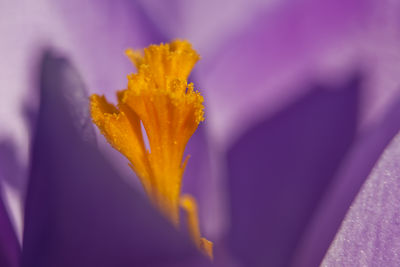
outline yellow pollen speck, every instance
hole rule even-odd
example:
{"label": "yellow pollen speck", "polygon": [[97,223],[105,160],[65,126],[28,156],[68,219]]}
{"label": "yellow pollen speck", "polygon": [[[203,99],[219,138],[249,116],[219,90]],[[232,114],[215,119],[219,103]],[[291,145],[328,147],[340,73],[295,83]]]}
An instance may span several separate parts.
{"label": "yellow pollen speck", "polygon": [[[212,243],[200,236],[196,202],[192,197],[185,196],[181,197],[181,185],[184,171],[189,157],[184,158],[184,151],[187,143],[204,117],[203,97],[194,88],[192,83],[187,84],[187,79],[193,67],[200,57],[188,41],[176,40],[170,43],[150,46],[141,51],[126,49],[126,54],[137,68],[137,73],[128,75],[128,85],[126,89],[117,93],[119,105],[115,106],[107,101],[104,96],[92,95],[90,99],[91,113],[93,121],[112,146],[119,151],[130,161],[130,165],[139,178],[147,194],[152,202],[175,226],[179,227],[179,208],[186,210],[189,233],[199,249],[212,259]],[[142,122],[149,142],[149,151],[146,147],[141,127]]]}

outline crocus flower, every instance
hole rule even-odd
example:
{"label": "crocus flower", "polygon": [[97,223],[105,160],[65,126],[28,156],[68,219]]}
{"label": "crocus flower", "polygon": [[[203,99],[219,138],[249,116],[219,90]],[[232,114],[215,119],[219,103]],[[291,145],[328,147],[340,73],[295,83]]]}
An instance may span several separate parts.
{"label": "crocus flower", "polygon": [[[57,3],[42,1],[11,1],[1,9],[2,52],[1,93],[1,148],[2,204],[0,208],[0,266],[207,266],[213,263],[197,251],[184,231],[178,231],[154,208],[130,181],[126,161],[104,145],[104,139],[98,138],[101,148],[99,153],[88,109],[88,91],[112,96],[115,89],[127,87],[123,78],[132,69],[121,53],[128,47],[141,47],[178,37],[190,39],[203,58],[192,77],[205,96],[205,122],[189,143],[188,152],[192,157],[186,170],[184,189],[198,198],[202,233],[215,243],[214,264],[218,266],[330,266],[395,266],[400,256],[398,242],[399,201],[398,140],[400,101],[398,96],[399,44],[397,13],[400,5],[393,1],[323,1],[310,0],[273,2],[269,3],[240,1],[231,2],[195,1],[189,5],[186,1],[61,1]],[[15,212],[18,199],[25,199],[23,224]],[[22,239],[19,243],[13,228]]]}

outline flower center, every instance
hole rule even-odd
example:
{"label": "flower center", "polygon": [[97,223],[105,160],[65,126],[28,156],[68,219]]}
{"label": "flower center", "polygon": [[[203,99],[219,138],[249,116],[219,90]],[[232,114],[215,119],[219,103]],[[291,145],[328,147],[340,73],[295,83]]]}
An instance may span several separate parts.
{"label": "flower center", "polygon": [[[185,212],[190,236],[200,250],[212,259],[212,243],[200,236],[196,201],[192,196],[180,194],[183,175],[189,156],[183,160],[185,146],[197,128],[200,122],[204,120],[203,99],[199,92],[195,91],[192,83],[188,84],[187,79],[199,56],[188,41],[177,40],[167,44],[151,45],[142,51],[127,50],[126,53],[137,68],[137,73],[128,75],[128,88],[118,92],[118,105],[116,106],[106,101],[105,96],[91,95],[91,113],[93,121],[112,146],[123,154],[130,162],[130,166],[137,175],[152,203],[177,227],[179,226],[179,212],[180,206]],[[149,145],[149,150],[145,144],[141,124],[145,129]]]}

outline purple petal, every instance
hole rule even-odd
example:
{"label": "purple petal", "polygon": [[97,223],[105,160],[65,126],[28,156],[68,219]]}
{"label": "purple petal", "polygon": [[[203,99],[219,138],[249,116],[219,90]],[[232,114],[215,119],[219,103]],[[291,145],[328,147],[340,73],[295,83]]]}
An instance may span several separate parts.
{"label": "purple petal", "polygon": [[214,242],[218,241],[226,231],[227,216],[226,208],[223,201],[226,199],[225,186],[218,177],[212,170],[215,166],[215,155],[213,150],[210,146],[212,145],[207,135],[207,114],[206,121],[200,125],[198,129],[190,140],[184,154],[191,155],[186,167],[183,180],[182,192],[194,195],[198,203],[199,215],[201,231],[206,237]]}
{"label": "purple petal", "polygon": [[[400,110],[399,101],[399,92],[400,84],[397,78],[400,72],[399,57],[398,11],[400,7],[400,2],[384,1],[378,1],[371,13],[371,20],[364,31],[368,33],[364,40],[355,48],[362,52],[362,60],[364,68],[368,69],[368,73],[361,99],[359,115],[361,124],[357,143],[353,146],[352,150],[346,158],[341,169],[332,185],[321,202],[312,221],[305,232],[296,257],[293,262],[294,266],[314,266],[320,263],[351,203],[387,144],[399,130],[400,124],[398,119]],[[344,52],[345,57],[350,55]]]}
{"label": "purple petal", "polygon": [[122,0],[112,1],[108,0],[94,1],[57,1],[39,0],[34,3],[24,0],[4,2],[0,11],[3,23],[0,28],[0,32],[3,36],[7,36],[0,45],[3,61],[0,72],[1,102],[0,120],[6,123],[1,125],[0,138],[10,136],[26,156],[29,137],[24,116],[21,112],[26,104],[35,109],[37,108],[36,86],[37,80],[36,71],[40,56],[44,48],[51,47],[68,55],[78,67],[90,91],[108,91],[114,95],[114,90],[124,88],[126,84],[126,74],[132,71],[132,65],[124,55],[124,50],[128,47],[140,47],[147,46],[149,42],[157,42],[162,39],[160,34],[143,14],[141,7],[134,1]]}
{"label": "purple petal", "polygon": [[265,10],[274,4],[274,1],[252,0],[254,1],[238,0],[221,0],[217,1],[209,0],[193,0],[189,2],[184,0],[172,0],[168,1],[158,0],[140,0],[144,10],[159,29],[168,36],[172,38],[184,38],[190,40],[200,52],[200,54],[205,56],[212,52],[231,35],[244,28],[254,15],[259,13],[261,10]]}
{"label": "purple petal", "polygon": [[93,145],[93,133],[88,112],[88,101],[81,79],[67,61],[48,54],[44,56],[41,81],[41,102],[32,157],[32,168],[26,204],[24,241],[22,266],[97,266],[193,266],[206,266],[207,260],[197,252],[187,237],[179,233],[139,194],[123,181],[100,155]]}
{"label": "purple petal", "polygon": [[23,202],[19,198],[19,192],[23,194],[26,187],[26,174],[27,168],[22,163],[18,154],[18,150],[15,145],[11,140],[5,140],[0,143],[0,179],[1,185],[0,185],[3,202],[9,214],[11,222],[20,242],[22,239],[22,234]]}
{"label": "purple petal", "polygon": [[311,266],[319,264],[338,228],[350,204],[367,176],[369,176],[345,218],[339,231],[324,261],[324,265],[331,266],[395,266],[398,261],[395,254],[398,248],[398,243],[394,243],[398,235],[397,222],[399,215],[395,205],[399,201],[395,194],[398,187],[396,179],[398,175],[397,164],[398,156],[396,152],[398,146],[397,137],[385,151],[371,174],[369,174],[384,148],[398,131],[400,124],[398,119],[400,115],[400,103],[397,103],[388,113],[385,119],[381,123],[374,126],[356,145],[346,161],[335,182],[327,193],[325,198],[321,203],[316,215],[305,234],[305,238],[298,253],[299,257],[294,261],[294,266]]}
{"label": "purple petal", "polygon": [[[362,66],[369,71],[368,86],[360,104],[362,111],[361,117],[373,124],[385,114],[385,107],[391,103],[393,93],[399,92],[396,78],[400,70],[398,49],[400,40],[398,32],[397,4],[386,1],[343,0],[335,1],[302,0],[300,1],[281,1],[268,9],[257,14],[246,27],[238,28],[234,35],[219,46],[215,54],[205,54],[199,66],[198,78],[201,82],[200,87],[204,88],[209,109],[212,137],[217,138],[219,143],[229,144],[250,126],[267,115],[272,115],[286,105],[305,93],[308,88],[297,86],[310,79],[336,79],[355,67]],[[391,23],[386,22],[387,12],[393,17]]]}
{"label": "purple petal", "polygon": [[20,259],[20,253],[21,249],[12,225],[5,207],[2,200],[1,195],[0,196],[0,266],[9,267],[18,267]]}
{"label": "purple petal", "polygon": [[397,266],[400,261],[400,226],[400,168],[399,164],[400,160],[400,140],[398,134],[385,151],[358,195],[348,212],[322,264],[324,266]]}
{"label": "purple petal", "polygon": [[[161,35],[143,13],[141,7],[135,1],[121,0],[58,1],[40,0],[34,2],[27,0],[1,2],[0,15],[1,19],[0,28],[0,36],[5,36],[0,43],[2,61],[0,68],[0,142],[9,139],[15,149],[15,155],[20,163],[19,168],[11,172],[19,174],[18,178],[21,182],[11,184],[18,202],[24,199],[25,186],[28,174],[29,151],[31,146],[32,130],[29,126],[32,122],[27,120],[25,110],[29,109],[33,123],[37,114],[38,106],[37,83],[38,75],[37,70],[43,50],[50,47],[66,55],[75,63],[90,91],[103,92],[114,95],[114,90],[124,88],[126,84],[126,74],[133,70],[132,65],[124,55],[124,50],[128,47],[139,47],[146,46],[151,42],[157,42],[161,40]],[[15,206],[14,200],[9,200],[6,194],[5,204],[9,206]],[[5,177],[5,181],[12,181],[14,177]],[[20,211],[13,211],[14,215]]]}
{"label": "purple petal", "polygon": [[270,119],[263,121],[244,135],[228,153],[228,178],[231,201],[231,217],[230,246],[235,256],[246,266],[263,266],[267,263],[272,266],[285,266],[289,264],[299,240],[319,201],[330,184],[338,168],[354,139],[356,131],[360,83],[360,79],[356,76],[343,84],[334,86],[327,85],[311,87],[309,93]]}
{"label": "purple petal", "polygon": [[68,37],[57,43],[57,48],[68,54],[70,59],[75,63],[84,80],[87,84],[89,92],[103,92],[111,97],[115,98],[115,90],[119,90],[125,88],[127,84],[126,75],[134,71],[134,67],[124,54],[125,50],[130,47],[137,48],[142,48],[147,46],[151,43],[158,43],[164,40],[163,36],[144,13],[140,4],[135,0],[120,0],[116,1],[110,0],[103,0],[99,1],[91,0],[83,2],[78,0],[62,1],[53,2],[52,6],[59,17],[61,32],[55,35],[63,35],[67,33]]}

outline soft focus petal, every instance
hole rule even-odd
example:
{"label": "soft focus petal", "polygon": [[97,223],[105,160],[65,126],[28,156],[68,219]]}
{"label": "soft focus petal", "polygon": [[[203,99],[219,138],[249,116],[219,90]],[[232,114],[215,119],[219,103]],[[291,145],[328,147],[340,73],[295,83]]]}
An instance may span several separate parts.
{"label": "soft focus petal", "polygon": [[52,47],[67,54],[77,66],[88,86],[92,90],[100,91],[120,89],[126,86],[125,73],[129,73],[132,69],[131,65],[124,55],[124,50],[130,46],[140,47],[160,40],[160,34],[154,30],[135,1],[110,1],[106,0],[98,1],[57,1],[39,0],[34,3],[30,1],[19,0],[2,3],[0,31],[3,36],[7,36],[1,43],[1,48],[3,60],[0,83],[2,89],[1,121],[6,122],[7,128],[1,130],[2,135],[9,135],[18,138],[17,143],[26,149],[28,141],[19,140],[27,137],[21,135],[27,130],[22,112],[25,102],[30,106],[34,106],[38,97],[35,97],[37,80],[35,69],[43,48]]}
{"label": "soft focus petal", "polygon": [[216,165],[215,154],[212,153],[213,149],[209,146],[213,145],[208,138],[207,131],[207,117],[205,122],[201,124],[190,140],[185,151],[186,154],[191,155],[186,167],[184,175],[182,192],[194,195],[198,203],[201,231],[208,238],[214,242],[216,242],[226,234],[227,213],[227,209],[225,205],[226,194],[226,190],[225,186],[215,173],[211,171]]}
{"label": "soft focus petal", "polygon": [[386,149],[349,210],[321,266],[398,266],[400,259],[400,190],[400,137],[398,134]]}
{"label": "soft focus petal", "polygon": [[59,17],[60,31],[57,35],[69,35],[61,41],[56,43],[59,48],[64,50],[74,64],[82,75],[87,85],[89,92],[104,93],[115,99],[114,91],[126,88],[127,82],[126,75],[134,70],[131,63],[127,58],[123,52],[129,47],[138,48],[146,47],[151,43],[158,43],[164,40],[163,36],[146,16],[137,0],[103,0],[99,1],[93,0],[85,1],[74,0],[70,1],[51,1],[51,6]]}
{"label": "soft focus petal", "polygon": [[399,48],[400,36],[398,31],[399,25],[398,15],[400,11],[400,1],[380,1],[374,3],[374,8],[369,11],[369,20],[362,29],[363,36],[351,46],[345,44],[337,49],[341,53],[335,55],[340,58],[354,59],[357,54],[364,68],[368,70],[364,84],[364,90],[361,99],[359,114],[360,128],[359,135],[355,144],[352,148],[335,180],[316,211],[313,219],[303,237],[298,253],[293,262],[294,266],[311,266],[319,264],[331,242],[351,202],[355,197],[359,189],[369,174],[373,166],[387,145],[400,128],[399,118],[400,114],[399,96],[400,80],[397,78],[400,72],[400,52]]}
{"label": "soft focus petal", "polygon": [[18,156],[18,150],[10,139],[0,141],[0,176],[1,200],[4,201],[5,206],[8,213],[14,229],[20,242],[22,239],[22,215],[23,211],[21,207],[20,193],[24,192],[26,180],[25,176],[26,166],[23,166],[19,157]]}
{"label": "soft focus petal", "polygon": [[[399,97],[396,97],[397,103],[390,108],[387,109],[387,113],[384,119],[359,136],[344,160],[342,166],[336,175],[335,179],[319,203],[314,215],[303,234],[303,238],[293,259],[293,266],[317,266],[321,261],[336,233],[352,201],[372,169],[384,149],[393,137],[400,130],[400,104]],[[369,219],[361,215],[360,219],[365,220]],[[391,243],[386,243],[388,249]],[[343,234],[339,237],[342,238]]]}
{"label": "soft focus petal", "polygon": [[199,266],[207,260],[197,252],[188,239],[180,234],[153,209],[150,204],[125,183],[110,167],[93,146],[93,133],[88,112],[88,100],[81,80],[66,60],[55,58],[48,54],[44,57],[41,81],[41,102],[32,157],[32,168],[26,206],[23,257],[23,266],[97,266],[192,266]]}
{"label": "soft focus petal", "polygon": [[[4,177],[1,182],[7,185],[2,187],[7,191],[6,198],[6,203],[11,209],[16,221],[22,220],[18,215],[22,207],[18,203],[24,198],[32,130],[29,126],[32,122],[27,120],[26,111],[30,111],[33,122],[38,109],[38,97],[36,88],[38,84],[38,75],[37,71],[43,49],[50,47],[67,55],[82,74],[82,78],[88,86],[90,91],[103,92],[110,90],[121,89],[126,86],[126,74],[132,70],[132,66],[124,55],[124,50],[128,47],[141,47],[161,40],[160,34],[153,27],[135,1],[121,0],[113,1],[109,0],[65,1],[37,0],[39,1],[14,0],[16,1],[3,1],[0,5],[0,34],[4,37],[0,43],[1,58],[0,73],[0,141],[9,140],[15,151],[7,157],[16,159],[18,168],[11,172],[19,176]],[[15,197],[11,200],[7,197],[11,194]],[[11,149],[0,153],[11,153]],[[10,182],[16,178],[18,182]]]}
{"label": "soft focus petal", "polygon": [[233,253],[244,266],[263,266],[267,263],[272,266],[285,266],[290,263],[291,258],[302,234],[319,201],[330,184],[343,158],[354,139],[356,131],[360,83],[360,78],[356,75],[341,85],[312,86],[309,93],[273,117],[262,122],[252,129],[239,140],[228,153],[228,174],[231,204],[231,220],[230,243]]}
{"label": "soft focus petal", "polygon": [[246,28],[238,29],[235,35],[223,43],[212,57],[208,56],[199,65],[200,69],[196,77],[201,81],[200,86],[205,89],[213,138],[217,138],[219,143],[229,144],[250,126],[265,116],[272,114],[305,93],[306,87],[298,86],[310,79],[338,79],[354,67],[361,67],[368,71],[367,90],[364,90],[360,105],[360,116],[363,121],[363,126],[379,121],[386,112],[386,107],[393,104],[393,95],[399,91],[397,75],[400,71],[399,63],[400,55],[399,48],[400,42],[398,13],[400,9],[398,1],[331,0],[327,1],[309,0],[282,1],[259,13]]}
{"label": "soft focus petal", "polygon": [[277,2],[276,0],[254,0],[250,1],[242,0],[194,0],[190,1],[180,0],[172,0],[168,1],[158,0],[140,0],[145,12],[159,29],[168,36],[172,38],[176,37],[189,39],[195,46],[199,50],[202,55],[209,55],[233,34],[247,26],[251,19],[262,10],[265,10]]}
{"label": "soft focus petal", "polygon": [[[0,266],[9,267],[19,267],[20,251],[21,250],[16,236],[5,207],[3,203],[0,198]],[[6,166],[1,166],[4,167]]]}
{"label": "soft focus petal", "polygon": [[302,0],[300,1],[282,1],[276,4],[265,12],[258,13],[247,27],[240,30],[223,44],[217,54],[213,58],[205,60],[198,76],[202,83],[202,87],[207,88],[206,94],[213,117],[211,123],[214,136],[222,143],[229,142],[243,132],[248,126],[261,119],[267,114],[272,114],[310,88],[298,86],[324,72],[319,63],[331,54],[332,47],[336,48],[358,31],[365,18],[368,1],[351,0],[332,0],[326,1]]}

